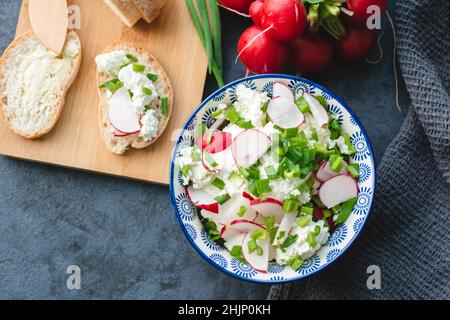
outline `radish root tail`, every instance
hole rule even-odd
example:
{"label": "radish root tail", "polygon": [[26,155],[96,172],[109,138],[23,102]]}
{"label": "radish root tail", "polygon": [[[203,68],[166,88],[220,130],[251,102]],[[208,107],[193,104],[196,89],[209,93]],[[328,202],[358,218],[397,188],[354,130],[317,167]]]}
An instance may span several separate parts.
{"label": "radish root tail", "polygon": [[397,68],[397,38],[395,26],[393,21],[388,11],[386,11],[386,14],[393,33],[393,45],[394,43],[393,52],[393,68],[394,72],[395,88],[395,93],[396,105],[399,111],[401,111],[402,110],[400,105],[399,98],[399,82]]}
{"label": "radish root tail", "polygon": [[245,50],[249,48],[256,40],[264,34],[266,33],[274,27],[272,25],[262,31],[258,34],[252,39],[247,44],[238,54],[235,60],[235,62],[236,64],[239,58]]}
{"label": "radish root tail", "polygon": [[382,32],[379,36],[377,41],[377,45],[379,52],[379,56],[377,60],[371,60],[368,58],[365,59],[367,63],[375,65],[375,64],[379,64],[382,60],[384,56],[384,52],[382,46],[381,41],[384,34],[384,32]]}
{"label": "radish root tail", "polygon": [[238,11],[223,5],[221,3],[217,2],[218,6],[219,6],[229,11],[239,15],[247,18],[251,18],[251,16]]}

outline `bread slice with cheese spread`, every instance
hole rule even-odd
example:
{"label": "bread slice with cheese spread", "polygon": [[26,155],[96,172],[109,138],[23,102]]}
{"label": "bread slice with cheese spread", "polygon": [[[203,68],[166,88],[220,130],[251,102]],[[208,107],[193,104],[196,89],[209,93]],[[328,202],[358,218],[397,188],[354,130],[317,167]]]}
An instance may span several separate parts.
{"label": "bread slice with cheese spread", "polygon": [[26,138],[33,139],[38,138],[50,132],[55,125],[62,111],[65,101],[65,97],[79,70],[82,56],[80,39],[76,33],[72,31],[67,36],[66,43],[61,55],[57,55],[46,47],[37,37],[33,31],[28,31],[13,41],[6,50],[0,60],[0,114],[14,132]]}
{"label": "bread slice with cheese spread", "polygon": [[[128,63],[143,65],[146,67],[146,72],[157,76],[157,80],[152,81],[157,92],[157,97],[151,103],[151,109],[154,110],[159,122],[157,128],[156,136],[149,139],[142,136],[142,132],[138,132],[131,134],[122,133],[115,128],[110,120],[109,107],[109,103],[113,93],[109,91],[102,85],[118,77],[112,75],[102,69],[97,62],[97,81],[99,89],[100,102],[99,107],[99,123],[101,136],[107,147],[113,153],[121,155],[131,148],[140,149],[148,147],[157,141],[166,128],[173,112],[173,90],[169,78],[161,64],[150,54],[144,50],[125,43],[119,43],[108,48],[98,57],[117,52],[124,52],[138,60]],[[161,103],[164,98],[167,103],[167,112],[164,114]],[[140,114],[140,124],[145,116]],[[115,63],[118,63],[116,58]]]}

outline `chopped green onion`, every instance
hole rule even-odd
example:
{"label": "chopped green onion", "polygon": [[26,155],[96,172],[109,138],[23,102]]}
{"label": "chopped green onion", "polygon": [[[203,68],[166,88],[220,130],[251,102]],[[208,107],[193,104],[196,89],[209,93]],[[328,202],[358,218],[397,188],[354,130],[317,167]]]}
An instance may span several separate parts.
{"label": "chopped green onion", "polygon": [[319,140],[317,130],[314,128],[312,128],[311,131],[311,136],[312,140],[317,141]]}
{"label": "chopped green onion", "polygon": [[196,162],[200,161],[201,159],[201,151],[197,148],[199,147],[195,147],[193,150],[193,161]]}
{"label": "chopped green onion", "polygon": [[289,139],[290,144],[293,145],[303,147],[307,147],[308,145],[308,140],[305,133],[302,131],[297,135],[299,136]]}
{"label": "chopped green onion", "polygon": [[333,172],[339,173],[342,169],[344,165],[343,157],[338,155],[332,155],[330,158],[330,167]]}
{"label": "chopped green onion", "polygon": [[321,230],[320,226],[316,226],[314,230],[314,235],[316,236],[320,234]]}
{"label": "chopped green onion", "polygon": [[[131,90],[128,90],[128,91],[130,98],[133,98],[134,94]],[[147,105],[144,107],[144,110],[146,113],[145,108],[146,107],[151,108]]]}
{"label": "chopped green onion", "polygon": [[225,188],[225,184],[224,181],[218,178],[215,178],[211,183],[212,185],[221,190],[223,190]]}
{"label": "chopped green onion", "polygon": [[248,249],[250,254],[254,252],[256,249],[257,251],[258,244],[257,246],[256,240],[253,239],[247,242],[249,243],[247,243]]}
{"label": "chopped green onion", "polygon": [[248,179],[250,176],[250,174],[247,169],[246,169],[242,167],[241,166],[238,170],[241,175],[246,179]]}
{"label": "chopped green onion", "polygon": [[353,178],[358,179],[360,175],[359,172],[359,164],[355,163],[351,163],[353,164],[348,165],[347,170],[352,176]]}
{"label": "chopped green onion", "polygon": [[272,180],[273,179],[274,179],[278,178],[278,174],[276,169],[272,166],[267,166],[269,167],[265,167],[265,171],[268,178]]}
{"label": "chopped green onion", "polygon": [[286,261],[286,262],[293,270],[297,270],[300,269],[304,262],[304,261],[301,256],[297,255],[298,256],[295,256]]}
{"label": "chopped green onion", "polygon": [[235,187],[239,188],[243,185],[244,181],[244,179],[240,176],[238,172],[234,171],[233,172],[232,171],[228,177],[228,179]]}
{"label": "chopped green onion", "polygon": [[256,179],[254,180],[260,179],[260,172],[257,166],[252,166],[248,168],[249,174],[251,178]]}
{"label": "chopped green onion", "polygon": [[292,138],[297,136],[298,132],[298,127],[294,127],[296,128],[291,128],[284,130],[284,132],[282,134],[283,137],[287,139]]}
{"label": "chopped green onion", "polygon": [[298,238],[298,235],[296,234],[292,235],[289,235],[285,241],[284,240],[283,247],[286,249],[287,248],[296,242]]}
{"label": "chopped green onion", "polygon": [[168,105],[168,99],[167,97],[163,97],[161,101],[161,105],[162,113],[164,116],[167,116],[169,112]]}
{"label": "chopped green onion", "polygon": [[240,115],[239,114],[233,105],[227,112],[226,110],[226,117],[231,123],[235,123],[240,119]]}
{"label": "chopped green onion", "polygon": [[130,54],[126,54],[127,59],[131,62],[134,63],[138,61],[138,60],[134,55]]}
{"label": "chopped green onion", "polygon": [[245,129],[249,129],[254,128],[254,127],[251,121],[246,121],[242,119],[238,119],[236,122],[237,125],[241,128]]}
{"label": "chopped green onion", "polygon": [[333,150],[327,150],[324,146],[320,144],[316,144],[314,147],[317,153],[326,158],[330,157],[334,152]]}
{"label": "chopped green onion", "polygon": [[356,153],[356,149],[354,145],[351,143],[351,139],[349,134],[348,133],[344,133],[343,135],[345,143],[350,151],[349,154],[352,155]]}
{"label": "chopped green onion", "polygon": [[221,109],[219,109],[217,110],[211,114],[211,117],[216,119],[217,118],[221,115],[223,114],[223,110]]}
{"label": "chopped green onion", "polygon": [[299,228],[303,228],[305,227],[310,223],[311,219],[309,216],[302,216],[298,218],[296,222],[297,226],[301,227]]}
{"label": "chopped green onion", "polygon": [[214,198],[220,205],[222,205],[230,199],[230,195],[228,194],[223,194],[225,195],[221,195]]}
{"label": "chopped green onion", "polygon": [[317,99],[319,103],[320,103],[326,110],[328,106],[327,102],[323,96],[316,96],[315,99],[316,97],[316,101]]}
{"label": "chopped green onion", "polygon": [[243,263],[245,263],[246,262],[244,257],[243,254],[242,250],[242,246],[233,246],[233,247],[230,252],[231,256],[235,258],[239,261]]}
{"label": "chopped green onion", "polygon": [[144,87],[142,87],[142,93],[143,91],[144,95],[150,96],[154,93],[153,92],[150,88]]}
{"label": "chopped green onion", "polygon": [[318,196],[313,196],[312,201],[320,208],[325,208],[324,204],[323,204]]}
{"label": "chopped green onion", "polygon": [[133,71],[138,72],[144,72],[145,70],[145,65],[135,64],[133,64]]}
{"label": "chopped green onion", "polygon": [[285,237],[285,231],[280,231],[278,235],[277,240],[279,241]]}
{"label": "chopped green onion", "polygon": [[330,211],[331,210],[325,209],[324,208],[323,213],[324,218],[328,218],[332,216],[332,215]]}
{"label": "chopped green onion", "polygon": [[250,234],[251,239],[256,240],[263,240],[265,239],[267,235],[265,230],[258,229],[254,231]]}
{"label": "chopped green onion", "polygon": [[242,217],[244,216],[246,212],[246,208],[245,206],[241,206],[236,214],[237,216]]}
{"label": "chopped green onion", "polygon": [[308,243],[310,247],[314,249],[315,248],[317,244],[314,232],[309,232],[307,236],[307,243]]}
{"label": "chopped green onion", "polygon": [[302,149],[296,146],[290,146],[286,154],[286,157],[294,163],[299,163],[302,159]]}
{"label": "chopped green onion", "polygon": [[304,114],[308,112],[310,112],[310,106],[307,102],[305,98],[303,96],[298,99],[297,98],[296,104],[300,111]]}
{"label": "chopped green onion", "polygon": [[189,172],[190,168],[189,166],[184,166],[182,169],[182,175],[185,177],[187,177]]}
{"label": "chopped green onion", "polygon": [[203,155],[206,161],[214,168],[218,166],[218,164],[210,154],[206,152],[203,152]]}
{"label": "chopped green onion", "polygon": [[305,206],[305,205],[301,207],[301,213],[307,214],[308,215],[312,215],[314,210],[313,207]]}
{"label": "chopped green onion", "polygon": [[149,80],[154,82],[158,80],[159,76],[157,74],[149,73],[148,72],[147,77]]}
{"label": "chopped green onion", "polygon": [[283,205],[283,210],[286,212],[290,213],[295,212],[297,211],[299,206],[299,202],[297,200],[289,199],[285,201]]}
{"label": "chopped green onion", "polygon": [[99,88],[103,88],[108,90],[112,93],[114,93],[120,88],[124,85],[123,84],[120,80],[116,79],[112,79],[100,85]]}
{"label": "chopped green onion", "polygon": [[335,223],[336,225],[344,223],[350,215],[354,207],[357,202],[357,198],[355,197],[345,202],[341,205],[341,209],[339,214],[336,219]]}
{"label": "chopped green onion", "polygon": [[256,188],[259,195],[263,195],[264,194],[272,191],[272,190],[270,186],[270,180],[268,179],[264,179],[262,180],[257,180],[255,181],[256,185]]}

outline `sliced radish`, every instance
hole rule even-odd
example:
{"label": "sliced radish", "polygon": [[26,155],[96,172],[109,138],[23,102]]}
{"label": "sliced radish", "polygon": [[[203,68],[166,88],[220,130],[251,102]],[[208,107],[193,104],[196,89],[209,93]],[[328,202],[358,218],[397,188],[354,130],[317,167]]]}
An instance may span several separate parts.
{"label": "sliced radish", "polygon": [[133,134],[138,133],[141,129],[139,118],[134,110],[130,96],[127,89],[123,87],[114,93],[108,102],[108,112],[109,120],[111,124],[116,130],[121,132],[125,134]]}
{"label": "sliced radish", "polygon": [[123,133],[119,131],[115,130],[114,137],[127,137],[131,135],[135,134],[137,133]]}
{"label": "sliced radish", "polygon": [[284,215],[283,208],[283,204],[279,201],[275,199],[271,198],[269,198],[265,200],[261,200],[257,199],[250,202],[250,206],[254,209],[261,215],[264,217],[273,216],[275,216],[276,222],[279,223],[281,222]]}
{"label": "sliced radish", "polygon": [[321,187],[319,191],[319,197],[322,203],[329,209],[335,206],[358,196],[358,188],[356,180],[352,177],[348,175],[339,175],[325,182]]}
{"label": "sliced radish", "polygon": [[228,226],[222,226],[221,231],[221,237],[226,241],[228,241],[234,237],[240,234],[241,233]]}
{"label": "sliced radish", "polygon": [[252,165],[257,162],[259,158],[265,154],[271,145],[271,139],[265,134],[261,131],[256,129],[249,129],[239,134],[234,140],[232,146],[232,151],[236,164],[240,167],[246,168]]}
{"label": "sliced radish", "polygon": [[256,199],[255,198],[255,197],[249,193],[245,191],[244,190],[242,195],[245,199],[246,198],[251,201]]}
{"label": "sliced radish", "polygon": [[345,174],[347,171],[348,164],[345,161],[343,167],[338,174],[331,169],[330,162],[328,161],[324,161],[319,168],[316,174],[317,179],[321,182],[325,182],[338,175]]}
{"label": "sliced radish", "polygon": [[[209,133],[205,134],[202,138],[197,140],[195,143],[200,149],[208,153],[213,154],[221,152],[230,147],[232,143],[232,136],[230,133],[218,131],[214,131],[210,138]],[[208,144],[209,137],[210,141]]]}
{"label": "sliced radish", "polygon": [[222,237],[225,241],[225,246],[228,250],[232,250],[234,246],[243,246],[244,239],[246,235],[245,233],[241,233],[228,227],[227,227],[223,237]]}
{"label": "sliced radish", "polygon": [[214,213],[218,213],[219,211],[219,206],[218,202],[214,199],[214,197],[204,190],[202,189],[195,189],[191,186],[186,187],[186,192],[189,199],[198,207],[202,209],[204,209]]}
{"label": "sliced radish", "polygon": [[269,255],[269,236],[264,239],[256,240],[258,246],[262,247],[262,255],[258,255],[256,250],[251,253],[249,251],[248,243],[251,239],[251,235],[247,234],[243,242],[242,249],[243,255],[248,264],[256,270],[263,273],[266,273],[268,269]]}
{"label": "sliced radish", "polygon": [[[223,169],[229,167],[233,164],[234,164],[234,159],[233,154],[230,147],[226,149],[217,153],[210,154],[205,151],[202,152],[202,162],[205,169],[211,172],[219,172]],[[212,159],[213,164],[212,162],[207,159]],[[214,164],[215,166],[212,165]]]}
{"label": "sliced radish", "polygon": [[267,108],[267,112],[273,123],[278,126],[285,129],[294,128],[300,126],[304,121],[304,115],[300,111],[294,101],[283,97],[279,97],[272,99]]}
{"label": "sliced radish", "polygon": [[327,112],[320,102],[314,97],[308,93],[304,93],[303,97],[304,97],[307,103],[309,104],[311,112],[318,127],[322,127],[328,124],[329,120],[329,117]]}
{"label": "sliced radish", "polygon": [[295,102],[294,94],[292,92],[287,85],[284,84],[279,82],[275,82],[273,88],[273,98],[276,98],[281,97],[293,102]]}
{"label": "sliced radish", "polygon": [[235,220],[230,223],[230,227],[235,230],[241,233],[248,233],[252,232],[256,230],[265,230],[264,226],[253,221],[240,219],[241,220]]}
{"label": "sliced radish", "polygon": [[[241,219],[245,220],[249,220],[251,221],[255,219],[257,215],[257,213],[254,209],[250,207],[250,201],[241,195],[234,196],[222,205],[219,206],[219,223],[226,225],[230,224],[233,220],[237,220]],[[237,215],[241,207],[243,207],[246,209],[245,213],[241,216]]]}
{"label": "sliced radish", "polygon": [[[273,245],[276,245],[283,244],[290,232],[296,221],[297,214],[293,213],[285,213],[283,218],[280,224],[276,235],[274,241]],[[281,234],[283,231],[285,235],[281,236]]]}

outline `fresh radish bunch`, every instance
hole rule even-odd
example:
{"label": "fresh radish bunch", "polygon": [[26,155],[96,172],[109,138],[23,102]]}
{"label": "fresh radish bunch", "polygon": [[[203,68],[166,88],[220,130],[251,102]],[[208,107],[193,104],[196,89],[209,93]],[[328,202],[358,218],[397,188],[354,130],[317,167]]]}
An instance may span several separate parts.
{"label": "fresh radish bunch", "polygon": [[317,33],[308,33],[294,40],[291,46],[291,59],[293,68],[297,72],[319,72],[326,68],[330,63],[334,54],[334,46],[332,40],[327,37]]}
{"label": "fresh radish bunch", "polygon": [[252,25],[241,36],[238,43],[238,48],[239,56],[243,64],[251,71],[258,74],[263,73],[271,73],[278,72],[285,68],[288,61],[289,53],[287,47],[283,44],[275,41],[271,39],[261,26]]}
{"label": "fresh radish bunch", "polygon": [[264,14],[262,17],[262,27],[265,29],[269,29],[268,32],[269,36],[274,40],[284,42],[293,40],[302,33],[304,32],[308,23],[306,10],[303,4],[300,0],[264,0]]}
{"label": "fresh radish bunch", "polygon": [[221,5],[227,9],[230,9],[238,12],[244,14],[248,14],[249,12],[249,8],[253,0],[221,0],[219,1],[220,5]]}
{"label": "fresh radish bunch", "polygon": [[346,21],[347,21],[354,25],[361,26],[365,26],[369,17],[369,13],[367,12],[369,7],[374,5],[379,7],[382,13],[386,11],[388,6],[388,0],[347,0],[347,9],[353,12],[353,15],[346,17]]}
{"label": "fresh radish bunch", "polygon": [[347,29],[347,33],[345,37],[341,39],[336,42],[336,49],[338,56],[345,60],[350,61],[358,61],[363,59],[367,57],[377,40],[378,34],[376,30],[371,30],[364,28],[360,28],[352,26],[348,26]]}

